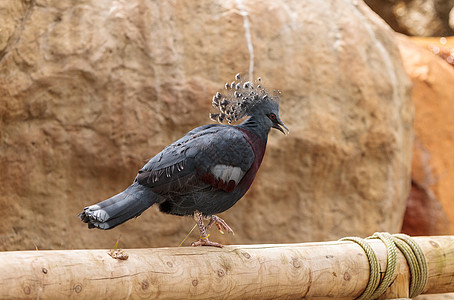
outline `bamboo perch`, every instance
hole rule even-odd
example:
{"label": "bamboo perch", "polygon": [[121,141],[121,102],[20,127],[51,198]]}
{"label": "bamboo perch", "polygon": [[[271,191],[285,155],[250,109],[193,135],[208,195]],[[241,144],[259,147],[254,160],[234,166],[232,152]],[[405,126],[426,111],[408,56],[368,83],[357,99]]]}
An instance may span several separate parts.
{"label": "bamboo perch", "polygon": [[[0,252],[0,299],[36,298],[43,299],[68,299],[72,298],[111,299],[145,298],[174,299],[261,299],[319,297],[332,297],[338,299],[352,299],[360,295],[366,286],[369,275],[369,264],[363,251],[358,245],[351,242],[326,242],[297,244],[229,246],[222,249],[207,247],[162,248],[154,249],[128,249],[129,259],[123,260],[114,259],[108,255],[106,250],[32,251]],[[426,256],[429,268],[429,277],[424,293],[441,293],[454,292],[454,236],[415,237]],[[399,252],[397,264],[397,277],[382,298],[408,298],[409,270],[403,255]],[[382,272],[386,266],[386,248],[380,240],[370,240],[370,244],[379,258]]]}

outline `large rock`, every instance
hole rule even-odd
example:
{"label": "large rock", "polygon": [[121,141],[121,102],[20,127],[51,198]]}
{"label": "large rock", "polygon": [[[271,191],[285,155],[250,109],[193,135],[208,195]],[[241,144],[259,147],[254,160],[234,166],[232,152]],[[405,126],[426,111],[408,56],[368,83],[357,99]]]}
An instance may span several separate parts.
{"label": "large rock", "polygon": [[[413,100],[415,107],[415,120],[414,125],[415,139],[413,149],[412,174],[412,186],[403,227],[404,232],[416,235],[427,235],[454,234],[454,163],[452,152],[454,148],[454,119],[451,114],[454,107],[454,68],[446,62],[429,51],[418,45],[406,37],[400,36],[398,40],[405,67],[413,83]],[[422,42],[419,38],[418,44]]]}
{"label": "large rock", "polygon": [[[163,215],[152,207],[137,220],[133,220],[111,231],[89,230],[76,217],[83,207],[111,196],[128,186],[145,160],[192,128],[209,122],[208,115],[212,95],[238,71],[263,77],[266,86],[282,90],[281,117],[291,130],[289,137],[272,131],[263,165],[250,191],[239,203],[223,215],[236,232],[235,236],[223,237],[213,232],[215,240],[227,243],[295,242],[334,239],[347,235],[368,235],[376,231],[399,232],[409,189],[413,114],[409,85],[391,30],[361,1],[238,1],[114,1],[25,0],[0,2],[2,29],[7,36],[0,41],[0,124],[1,128],[0,175],[0,249],[87,248],[112,247],[121,233],[121,247],[176,246],[193,225],[192,219]],[[197,239],[195,232],[189,239]]]}

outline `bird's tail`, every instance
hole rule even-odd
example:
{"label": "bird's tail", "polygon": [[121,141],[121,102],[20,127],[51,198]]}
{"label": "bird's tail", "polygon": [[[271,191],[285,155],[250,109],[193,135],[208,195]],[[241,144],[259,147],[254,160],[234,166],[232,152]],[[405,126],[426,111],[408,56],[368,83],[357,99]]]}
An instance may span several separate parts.
{"label": "bird's tail", "polygon": [[122,192],[112,197],[101,202],[84,208],[84,211],[78,215],[83,222],[88,223],[88,228],[97,228],[107,230],[115,227],[134,217],[138,216],[157,201],[157,195],[149,188],[135,182]]}

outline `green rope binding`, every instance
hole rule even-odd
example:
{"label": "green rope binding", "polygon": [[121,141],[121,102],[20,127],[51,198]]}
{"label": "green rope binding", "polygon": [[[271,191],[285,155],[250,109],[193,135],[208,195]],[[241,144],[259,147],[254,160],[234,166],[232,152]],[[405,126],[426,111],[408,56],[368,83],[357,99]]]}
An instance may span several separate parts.
{"label": "green rope binding", "polygon": [[391,284],[395,276],[394,276],[396,268],[397,260],[397,249],[390,235],[386,233],[373,233],[375,234],[367,239],[379,238],[386,246],[387,250],[387,265],[384,277],[381,283],[370,297],[370,299],[375,299],[382,295]]}
{"label": "green rope binding", "polygon": [[397,249],[399,249],[407,260],[410,272],[410,282],[409,293],[412,298],[422,293],[427,282],[428,278],[428,266],[424,254],[419,246],[410,236],[403,234],[390,235],[389,233],[374,233],[374,235],[365,239],[380,239],[385,245],[387,249],[387,265],[385,275],[379,285],[380,276],[380,272],[378,260],[375,253],[369,244],[363,239],[356,237],[345,237],[339,241],[353,241],[362,247],[366,254],[370,265],[370,274],[368,283],[364,291],[357,299],[375,299],[381,296],[392,283],[395,276],[397,257]]}
{"label": "green rope binding", "polygon": [[393,237],[396,242],[397,239],[400,243],[395,245],[403,244],[407,249],[403,250],[399,248],[404,255],[406,258],[409,266],[411,276],[410,291],[410,297],[412,298],[422,293],[427,283],[428,279],[428,267],[426,259],[424,254],[422,250],[418,244],[409,236],[404,234],[394,234]]}
{"label": "green rope binding", "polygon": [[357,298],[358,300],[369,299],[376,289],[379,283],[380,276],[380,272],[379,263],[376,255],[371,246],[366,242],[362,239],[358,237],[345,237],[339,241],[352,241],[360,245],[364,250],[369,261],[370,267],[370,275],[368,283],[363,293]]}

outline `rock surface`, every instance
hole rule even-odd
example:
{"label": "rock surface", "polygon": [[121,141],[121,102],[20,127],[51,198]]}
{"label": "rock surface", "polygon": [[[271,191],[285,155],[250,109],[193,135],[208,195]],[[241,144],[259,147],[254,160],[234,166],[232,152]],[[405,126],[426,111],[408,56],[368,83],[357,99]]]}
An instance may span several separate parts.
{"label": "rock surface", "polygon": [[[213,240],[229,244],[298,242],[335,239],[348,235],[369,235],[376,231],[398,232],[401,227],[406,199],[409,192],[413,110],[410,95],[410,83],[401,62],[400,54],[389,27],[360,1],[240,1],[193,1],[36,0],[1,1],[2,36],[0,45],[0,249],[35,249],[112,248],[121,233],[120,247],[177,246],[193,225],[192,219],[163,215],[152,207],[140,217],[110,231],[89,230],[76,217],[84,206],[98,202],[122,190],[130,184],[144,161],[192,128],[209,122],[211,96],[238,72],[262,77],[266,85],[282,91],[281,117],[291,131],[289,137],[272,131],[263,164],[251,189],[241,201],[222,216],[235,230],[235,236],[222,236],[212,231]],[[188,241],[197,239],[195,232]]]}
{"label": "rock surface", "polygon": [[451,114],[454,107],[454,68],[441,58],[421,47],[408,38],[400,36],[398,40],[405,67],[413,83],[413,100],[415,107],[414,135],[415,139],[413,149],[412,174],[412,186],[402,232],[417,235],[429,235],[454,234],[454,162],[453,158],[454,140],[454,119]]}
{"label": "rock surface", "polygon": [[385,1],[381,0],[365,0],[366,3],[390,25],[395,31],[405,34],[415,36],[447,36],[454,35],[454,27],[451,25],[453,21],[451,16],[454,6],[454,0],[389,0]]}

